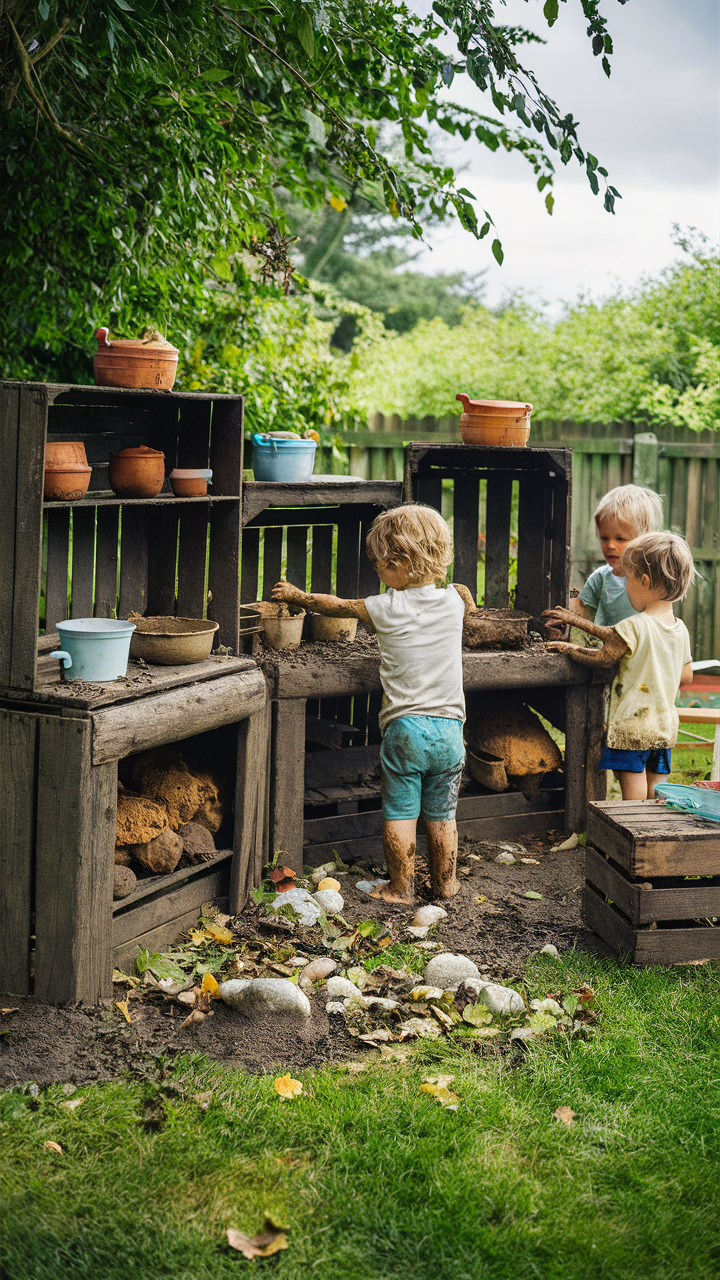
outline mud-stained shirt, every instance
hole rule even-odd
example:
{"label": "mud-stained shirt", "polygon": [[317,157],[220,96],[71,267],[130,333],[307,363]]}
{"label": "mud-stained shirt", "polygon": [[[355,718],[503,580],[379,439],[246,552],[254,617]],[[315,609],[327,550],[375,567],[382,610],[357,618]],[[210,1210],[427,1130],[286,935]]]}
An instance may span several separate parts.
{"label": "mud-stained shirt", "polygon": [[607,738],[607,747],[620,750],[646,750],[672,747],[676,744],[679,724],[675,700],[679,688],[682,669],[691,659],[689,634],[683,622],[677,618],[672,627],[662,623],[655,616],[640,613],[616,623],[614,629],[630,649],[621,660],[611,690]]}
{"label": "mud-stained shirt", "polygon": [[462,636],[464,601],[451,585],[443,589],[430,585],[399,590],[390,588],[383,594],[366,598],[365,603],[377,634],[381,657],[380,676],[384,694],[379,722],[382,733],[391,721],[402,716],[429,716],[464,721],[465,711],[462,678]]}

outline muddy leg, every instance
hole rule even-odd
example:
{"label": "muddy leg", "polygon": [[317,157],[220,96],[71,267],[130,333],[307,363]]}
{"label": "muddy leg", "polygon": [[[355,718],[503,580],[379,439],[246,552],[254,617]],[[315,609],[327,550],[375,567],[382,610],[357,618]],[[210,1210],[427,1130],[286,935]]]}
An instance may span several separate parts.
{"label": "muddy leg", "polygon": [[426,819],[426,826],[429,847],[431,875],[434,893],[438,898],[447,899],[456,895],[459,890],[459,883],[456,877],[457,849],[458,845],[457,826],[455,819],[442,821],[431,821]]}
{"label": "muddy leg", "polygon": [[383,845],[391,882],[377,887],[370,896],[387,901],[410,904],[414,904],[414,877],[416,842],[416,820],[403,820],[385,821],[383,829]]}

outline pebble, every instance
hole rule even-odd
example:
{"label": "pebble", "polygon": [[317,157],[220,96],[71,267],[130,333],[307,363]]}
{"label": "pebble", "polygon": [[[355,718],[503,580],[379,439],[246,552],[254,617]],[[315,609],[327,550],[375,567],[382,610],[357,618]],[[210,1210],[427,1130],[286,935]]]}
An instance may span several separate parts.
{"label": "pebble", "polygon": [[507,1015],[514,1013],[523,1012],[525,1008],[524,1000],[518,992],[511,988],[504,987],[498,984],[488,983],[483,986],[478,998],[488,1009],[492,1014]]}
{"label": "pebble", "polygon": [[317,885],[324,879],[332,874],[335,870],[335,866],[334,862],[329,862],[317,868],[313,871],[311,879],[313,884]]}
{"label": "pebble", "polygon": [[557,947],[553,944],[548,943],[542,947],[539,954],[545,954],[555,958],[559,958],[559,953]]}
{"label": "pebble", "polygon": [[447,912],[441,907],[434,905],[424,905],[418,909],[412,921],[412,926],[419,927],[431,926],[441,920],[447,917]]}
{"label": "pebble", "polygon": [[455,990],[466,978],[478,978],[479,972],[476,965],[467,957],[450,953],[443,953],[430,959],[424,973],[425,984],[442,988],[444,990]]}
{"label": "pebble", "polygon": [[515,863],[516,859],[513,854],[508,851],[503,851],[496,856],[495,861],[497,863],[505,865],[511,865]]}
{"label": "pebble", "polygon": [[266,1011],[279,1014],[293,1014],[307,1017],[311,1016],[311,1007],[307,997],[290,979],[232,979],[220,984],[218,996],[232,1008],[246,1015]]}
{"label": "pebble", "polygon": [[338,1001],[328,1001],[325,1006],[327,1014],[338,1014],[345,1015],[346,1011],[344,1004]]}
{"label": "pebble", "polygon": [[311,961],[303,970],[301,977],[302,981],[314,982],[329,977],[337,968],[337,962],[328,957],[320,957]]}
{"label": "pebble", "polygon": [[421,940],[425,938],[429,930],[430,925],[420,926],[415,926],[411,925],[406,927],[405,932],[416,939]]}
{"label": "pebble", "polygon": [[127,896],[133,892],[137,885],[137,878],[131,867],[120,864],[116,864],[114,868],[113,899],[121,899]]}
{"label": "pebble", "polygon": [[333,890],[340,892],[341,888],[340,882],[336,879],[332,877],[326,877],[317,884],[317,889],[320,891]]}
{"label": "pebble", "polygon": [[290,905],[298,914],[302,923],[306,925],[313,925],[319,920],[323,910],[322,903],[317,902],[315,897],[307,890],[300,887],[294,887],[278,895],[270,905],[270,910],[275,911],[283,905]]}
{"label": "pebble", "polygon": [[389,883],[389,881],[384,879],[377,879],[375,880],[361,880],[356,883],[355,888],[362,893],[369,895],[373,892],[376,887]]}
{"label": "pebble", "polygon": [[333,888],[326,888],[317,891],[313,896],[312,900],[321,907],[326,914],[335,914],[342,911],[344,907],[344,900],[341,894]]}
{"label": "pebble", "polygon": [[374,1006],[389,1011],[399,1007],[400,1002],[390,998],[383,998],[375,996],[361,996],[366,1007]]}
{"label": "pebble", "polygon": [[361,994],[359,988],[353,983],[346,978],[339,976],[333,976],[328,978],[327,985],[328,994],[335,999],[355,996],[360,998]]}

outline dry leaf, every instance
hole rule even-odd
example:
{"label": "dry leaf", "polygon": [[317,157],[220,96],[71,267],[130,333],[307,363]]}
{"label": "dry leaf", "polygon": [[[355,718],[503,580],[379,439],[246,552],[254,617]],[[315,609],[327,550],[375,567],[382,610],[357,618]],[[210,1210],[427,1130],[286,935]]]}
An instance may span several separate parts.
{"label": "dry leaf", "polygon": [[60,1108],[69,1110],[74,1113],[84,1102],[87,1099],[84,1097],[80,1097],[71,1101],[65,1101],[60,1103]]}
{"label": "dry leaf", "polygon": [[246,1258],[269,1257],[289,1247],[286,1232],[277,1227],[266,1214],[264,1230],[251,1238],[236,1229],[229,1228],[226,1233],[228,1245],[239,1252]]}
{"label": "dry leaf", "polygon": [[282,1100],[291,1100],[303,1092],[303,1087],[301,1082],[293,1079],[289,1073],[282,1077],[276,1078],[275,1082],[275,1087]]}
{"label": "dry leaf", "polygon": [[63,1154],[63,1150],[61,1146],[55,1142],[51,1141],[48,1141],[43,1144],[43,1149],[48,1151],[52,1151],[59,1154]]}
{"label": "dry leaf", "polygon": [[228,945],[232,944],[234,940],[234,936],[232,932],[226,928],[214,923],[206,925],[205,934],[213,940],[224,945]]}
{"label": "dry leaf", "polygon": [[454,1024],[452,1018],[434,1004],[430,1004],[429,1008],[438,1021],[445,1027],[451,1030]]}
{"label": "dry leaf", "polygon": [[124,973],[117,969],[113,969],[112,978],[112,983],[116,985],[125,985],[134,988],[140,985],[141,979]]}
{"label": "dry leaf", "polygon": [[474,902],[477,904],[481,904],[488,901],[487,897],[483,895],[474,897]]}
{"label": "dry leaf", "polygon": [[527,857],[520,858],[520,862],[526,865],[539,865],[539,860],[535,858]]}
{"label": "dry leaf", "polygon": [[208,973],[204,973],[202,981],[201,988],[201,994],[208,994],[213,998],[217,997],[219,990],[219,984],[212,974]]}
{"label": "dry leaf", "polygon": [[457,1110],[460,1099],[449,1087],[454,1081],[455,1075],[439,1075],[435,1077],[428,1077],[420,1087],[422,1091],[428,1094],[441,1104],[446,1109]]}
{"label": "dry leaf", "polygon": [[230,915],[222,913],[217,913],[214,918],[215,924],[220,926],[224,926],[228,924],[232,917]]}
{"label": "dry leaf", "polygon": [[568,851],[577,847],[579,843],[579,836],[574,832],[570,837],[563,842],[551,847],[550,852]]}
{"label": "dry leaf", "polygon": [[560,1106],[555,1111],[553,1115],[557,1120],[569,1127],[574,1127],[574,1117],[576,1113],[568,1106]]}
{"label": "dry leaf", "polygon": [[279,865],[270,872],[268,877],[270,881],[276,884],[284,879],[295,879],[296,873],[293,869],[285,866]]}
{"label": "dry leaf", "polygon": [[177,993],[176,999],[185,1005],[194,1006],[196,1001],[196,995],[194,990],[186,990]]}
{"label": "dry leaf", "polygon": [[522,895],[527,899],[538,900],[542,900],[542,895],[535,891],[527,891]]}
{"label": "dry leaf", "polygon": [[129,1012],[128,1001],[126,1000],[116,1002],[116,1007],[123,1016],[128,1024],[132,1024],[132,1019]]}
{"label": "dry leaf", "polygon": [[207,1111],[208,1108],[213,1098],[213,1092],[211,1090],[205,1092],[192,1095],[192,1099],[202,1111]]}
{"label": "dry leaf", "polygon": [[208,1014],[198,1009],[194,1009],[180,1026],[179,1030],[188,1029],[195,1025],[200,1024],[204,1021]]}
{"label": "dry leaf", "polygon": [[7,1016],[14,1013],[19,1011],[19,1007],[15,1007],[13,1008],[3,1008],[0,1011],[2,1014],[2,1016]]}

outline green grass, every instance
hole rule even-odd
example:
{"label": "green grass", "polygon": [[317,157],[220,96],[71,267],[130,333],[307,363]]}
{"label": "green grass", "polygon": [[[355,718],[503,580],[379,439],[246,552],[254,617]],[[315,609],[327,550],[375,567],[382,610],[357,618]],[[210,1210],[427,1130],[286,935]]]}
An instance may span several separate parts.
{"label": "green grass", "polygon": [[[604,1019],[587,1042],[546,1041],[506,1059],[489,1051],[482,1058],[443,1042],[421,1046],[405,1064],[378,1062],[357,1075],[338,1068],[299,1073],[306,1092],[292,1103],[280,1103],[270,1077],[254,1077],[224,1069],[196,1055],[171,1066],[166,1125],[155,1133],[144,1128],[145,1104],[161,1086],[160,1078],[83,1087],[84,1102],[74,1115],[61,1107],[63,1092],[54,1086],[34,1101],[17,1091],[0,1096],[0,1186],[2,1190],[0,1273],[11,1280],[165,1280],[216,1280],[262,1269],[286,1280],[526,1280],[715,1280],[716,974],[711,966],[640,971],[589,955],[570,954],[558,961],[540,957],[528,967],[530,996],[588,979],[598,991]],[[290,1229],[289,1250],[266,1262],[249,1263],[223,1245],[229,1225],[251,1233],[261,1228],[265,1210]],[[418,1088],[432,1070],[453,1071],[461,1104],[457,1113],[444,1111]],[[577,1112],[570,1130],[552,1117],[561,1104]],[[214,1098],[204,1113],[191,1096],[208,1089]],[[46,1140],[61,1143],[63,1155],[43,1151]]]}

